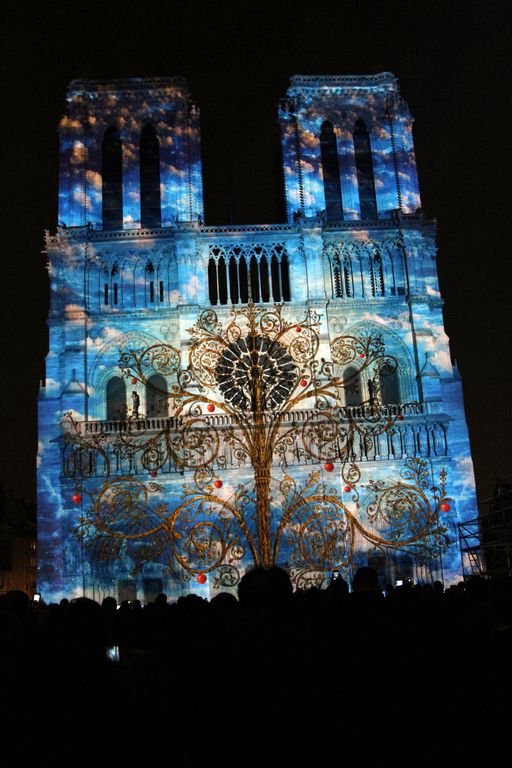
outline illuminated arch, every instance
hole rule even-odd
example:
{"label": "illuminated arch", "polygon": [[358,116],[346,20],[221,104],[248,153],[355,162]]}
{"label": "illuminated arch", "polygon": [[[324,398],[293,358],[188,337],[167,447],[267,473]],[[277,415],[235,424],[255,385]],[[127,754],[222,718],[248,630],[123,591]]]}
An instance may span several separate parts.
{"label": "illuminated arch", "polygon": [[146,381],[146,413],[147,417],[168,417],[168,389],[166,379],[161,374],[154,374]]}
{"label": "illuminated arch", "polygon": [[325,212],[327,221],[338,221],[343,219],[340,172],[339,170],[338,155],[336,136],[332,124],[326,120],[321,126],[320,141],[321,159],[323,175],[323,180],[325,200]]}
{"label": "illuminated arch", "polygon": [[359,119],[355,124],[353,136],[356,169],[358,182],[361,219],[377,219],[377,209],[372,156],[369,133],[363,121]]}
{"label": "illuminated arch", "polygon": [[141,227],[161,227],[161,205],[160,182],[160,148],[157,134],[153,126],[147,125],[142,131],[139,144],[140,162],[140,191]]}
{"label": "illuminated arch", "polygon": [[[145,349],[158,342],[157,338],[149,334],[138,332],[121,333],[114,335],[110,335],[110,329],[106,329],[103,343],[98,339],[92,341],[91,348],[97,350],[95,356],[91,357],[91,362],[89,372],[89,416],[91,420],[105,420],[107,411],[107,390],[109,380],[116,376],[121,377],[119,362],[121,354],[124,350],[135,349]],[[125,404],[128,404],[125,398]]]}
{"label": "illuminated arch", "polygon": [[102,145],[102,215],[103,229],[113,229],[122,228],[123,218],[122,173],[122,143],[116,127],[109,127],[105,133]]}
{"label": "illuminated arch", "polygon": [[107,383],[105,396],[106,404],[106,416],[107,420],[118,420],[126,417],[126,384],[124,379],[120,376],[114,375],[108,379]]}
{"label": "illuminated arch", "polygon": [[[390,361],[389,365],[396,369],[393,375],[391,368],[386,368],[387,363],[384,358],[378,370],[367,370],[364,375],[362,384],[364,390],[368,390],[368,380],[371,376],[379,387],[379,398],[382,403],[388,405],[392,404],[390,398],[399,397],[397,404],[419,401],[415,373],[415,366],[408,347],[399,335],[387,327],[376,322],[363,321],[345,330],[347,334],[359,338],[370,337],[375,338],[380,337],[383,343],[384,351],[383,358],[389,356]],[[381,387],[385,378],[389,381],[385,385],[384,401]]]}
{"label": "illuminated arch", "polygon": [[354,366],[348,366],[343,372],[343,377],[345,397],[345,406],[353,406],[360,405],[362,401],[362,385],[360,371]]}
{"label": "illuminated arch", "polygon": [[378,250],[374,250],[374,252],[370,254],[369,260],[370,278],[371,293],[373,297],[384,296],[385,294],[384,272],[382,258]]}
{"label": "illuminated arch", "polygon": [[208,276],[209,298],[211,304],[246,304],[249,300],[249,289],[253,301],[259,303],[290,302],[289,262],[285,247],[280,242],[270,244],[255,244],[251,246],[211,246],[208,264]]}
{"label": "illuminated arch", "polygon": [[391,365],[385,364],[379,371],[380,397],[383,405],[397,404],[401,402],[400,384],[398,370],[393,368]]}

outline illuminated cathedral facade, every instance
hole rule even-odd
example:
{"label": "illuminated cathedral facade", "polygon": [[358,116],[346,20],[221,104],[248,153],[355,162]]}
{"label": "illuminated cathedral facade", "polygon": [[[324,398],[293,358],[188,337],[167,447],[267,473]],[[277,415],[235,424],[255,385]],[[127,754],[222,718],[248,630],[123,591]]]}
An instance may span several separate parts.
{"label": "illuminated cathedral facade", "polygon": [[296,588],[323,587],[340,573],[349,583],[357,566],[375,566],[382,583],[458,581],[462,573],[457,524],[476,515],[474,479],[460,380],[450,358],[437,276],[435,224],[422,215],[412,135],[413,120],[393,74],[366,76],[294,76],[279,108],[287,217],[281,224],[216,226],[204,223],[199,114],[183,80],[174,78],[71,82],[67,114],[60,123],[59,221],[56,233],[45,236],[51,291],[49,351],[39,401],[38,512],[38,588],[46,601],[82,595],[148,601],[163,591],[173,598],[192,591],[209,598],[219,590],[235,590],[243,573],[254,565],[286,567]]}

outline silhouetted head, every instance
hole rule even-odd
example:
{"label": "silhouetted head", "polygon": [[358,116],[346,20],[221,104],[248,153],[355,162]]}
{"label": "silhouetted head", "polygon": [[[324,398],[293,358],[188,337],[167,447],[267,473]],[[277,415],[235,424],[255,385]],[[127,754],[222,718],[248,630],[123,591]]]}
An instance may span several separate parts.
{"label": "silhouetted head", "polygon": [[330,582],[326,589],[329,594],[335,595],[341,597],[347,595],[349,591],[348,585],[345,579],[338,573],[335,577],[331,578]]}
{"label": "silhouetted head", "polygon": [[220,592],[211,599],[210,604],[213,617],[228,618],[237,615],[239,607],[238,599],[233,594],[226,592]]}
{"label": "silhouetted head", "polygon": [[354,592],[378,592],[379,588],[378,575],[375,569],[368,566],[364,566],[357,569],[352,582],[352,588]]}
{"label": "silhouetted head", "polygon": [[20,590],[11,590],[6,593],[4,600],[5,611],[17,617],[19,621],[24,622],[28,619],[30,612],[30,598],[26,593]]}
{"label": "silhouetted head", "polygon": [[154,601],[155,605],[163,607],[167,606],[167,601],[168,599],[166,594],[162,593],[160,593],[155,599]]}
{"label": "silhouetted head", "polygon": [[241,606],[246,610],[259,613],[273,611],[288,602],[294,592],[289,575],[284,569],[274,566],[269,568],[257,567],[246,572],[238,585],[238,594]]}
{"label": "silhouetted head", "polygon": [[63,627],[63,635],[66,645],[65,650],[70,659],[82,662],[88,660],[92,661],[104,657],[107,643],[105,616],[100,604],[95,601],[85,597],[81,597],[71,601],[69,608],[65,613]]}
{"label": "silhouetted head", "polygon": [[103,600],[101,606],[104,612],[109,615],[114,614],[117,610],[117,601],[115,597],[111,596],[106,596]]}

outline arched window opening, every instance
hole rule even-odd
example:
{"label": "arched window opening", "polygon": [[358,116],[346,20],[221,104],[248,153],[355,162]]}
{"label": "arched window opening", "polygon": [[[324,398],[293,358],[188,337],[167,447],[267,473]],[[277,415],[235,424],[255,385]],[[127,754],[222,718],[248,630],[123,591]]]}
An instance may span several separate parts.
{"label": "arched window opening", "polygon": [[247,263],[245,258],[241,258],[239,262],[239,270],[240,292],[240,301],[245,304],[248,303],[248,272]]}
{"label": "arched window opening", "polygon": [[208,266],[209,299],[211,304],[246,304],[251,296],[252,302],[259,303],[290,301],[290,290],[288,260],[283,247],[276,244],[270,251],[261,246],[252,247],[248,252],[244,253],[241,248],[233,247],[226,253],[219,247],[212,248]]}
{"label": "arched window opening", "polygon": [[218,303],[223,304],[228,304],[227,286],[226,263],[224,256],[221,256],[217,262],[218,284],[219,296]]}
{"label": "arched window opening", "polygon": [[238,275],[237,262],[235,257],[231,256],[229,260],[228,266],[229,272],[229,282],[230,290],[231,302],[235,304],[239,302],[239,294]]}
{"label": "arched window opening", "polygon": [[253,301],[256,303],[260,302],[259,275],[259,267],[258,262],[255,256],[252,256],[250,260],[249,270],[250,274],[250,280],[252,296]]}
{"label": "arched window opening", "polygon": [[160,302],[163,302],[164,300],[164,283],[161,279],[161,281],[159,281],[159,298]]}
{"label": "arched window opening", "polygon": [[380,254],[376,254],[372,257],[370,257],[370,275],[372,296],[384,296],[384,281],[382,260]]}
{"label": "arched window opening", "polygon": [[361,378],[359,369],[354,366],[349,366],[343,373],[343,379],[345,395],[345,405],[350,406],[361,405]]}
{"label": "arched window opening", "polygon": [[104,304],[107,305],[109,304],[109,287],[108,283],[104,283]]}
{"label": "arched window opening", "polygon": [[272,292],[273,300],[278,302],[282,300],[281,276],[280,267],[280,261],[274,254],[271,259],[271,278]]}
{"label": "arched window opening", "polygon": [[345,292],[346,297],[352,298],[354,295],[352,266],[349,258],[345,257],[343,261],[343,277]]}
{"label": "arched window opening", "polygon": [[383,405],[399,404],[401,402],[400,395],[400,384],[398,371],[396,367],[389,364],[385,364],[380,368],[379,377],[381,396],[381,400]]}
{"label": "arched window opening", "polygon": [[356,168],[358,183],[361,219],[377,219],[377,209],[371,148],[369,134],[363,121],[359,120],[355,126],[353,136]]}
{"label": "arched window opening", "polygon": [[111,229],[122,228],[123,220],[122,179],[122,143],[118,132],[114,127],[110,127],[105,133],[102,145],[102,217],[104,229]]}
{"label": "arched window opening", "polygon": [[285,302],[289,302],[291,299],[288,259],[286,252],[284,252],[281,257],[281,287],[282,289],[281,294],[280,301]]}
{"label": "arched window opening", "polygon": [[268,262],[266,256],[261,256],[259,263],[260,282],[261,290],[261,302],[269,302],[270,298],[270,288],[269,271],[269,267]]}
{"label": "arched window opening", "polygon": [[140,193],[141,227],[161,227],[160,167],[160,160],[159,141],[155,129],[148,125],[142,131],[139,145],[140,157]]}
{"label": "arched window opening", "polygon": [[321,159],[323,175],[324,192],[325,200],[325,211],[327,221],[338,221],[343,219],[343,213],[341,191],[341,187],[336,136],[331,123],[326,121],[322,125],[320,137]]}
{"label": "arched window opening", "polygon": [[148,261],[146,265],[146,302],[153,303],[155,299],[154,280],[155,269],[151,261]]}
{"label": "arched window opening", "polygon": [[166,379],[161,374],[154,374],[147,380],[146,387],[146,413],[148,417],[168,417],[168,391]]}
{"label": "arched window opening", "polygon": [[111,271],[112,285],[112,300],[114,305],[118,305],[119,295],[119,289],[118,282],[114,279],[119,275],[119,270],[117,264],[114,264]]}
{"label": "arched window opening", "polygon": [[333,293],[334,298],[343,298],[343,293],[342,272],[339,258],[340,257],[336,256],[332,264],[332,271]]}
{"label": "arched window opening", "polygon": [[125,380],[121,377],[117,376],[113,376],[108,381],[106,390],[107,420],[117,420],[125,418],[127,414],[126,395],[126,387]]}
{"label": "arched window opening", "polygon": [[215,306],[218,302],[218,296],[217,273],[217,266],[216,262],[214,258],[210,258],[208,264],[208,275],[209,295],[210,303]]}

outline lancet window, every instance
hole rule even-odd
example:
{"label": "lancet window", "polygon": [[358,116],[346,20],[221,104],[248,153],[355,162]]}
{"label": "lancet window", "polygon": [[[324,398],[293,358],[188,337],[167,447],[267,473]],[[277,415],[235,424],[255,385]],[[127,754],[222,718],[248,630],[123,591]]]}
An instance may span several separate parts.
{"label": "lancet window", "polygon": [[274,244],[269,246],[263,245],[244,246],[238,245],[227,248],[219,246],[211,246],[208,268],[209,297],[211,305],[224,304],[246,304],[251,300],[258,303],[286,302],[290,300],[289,265],[285,247],[281,244]]}

